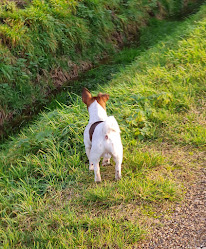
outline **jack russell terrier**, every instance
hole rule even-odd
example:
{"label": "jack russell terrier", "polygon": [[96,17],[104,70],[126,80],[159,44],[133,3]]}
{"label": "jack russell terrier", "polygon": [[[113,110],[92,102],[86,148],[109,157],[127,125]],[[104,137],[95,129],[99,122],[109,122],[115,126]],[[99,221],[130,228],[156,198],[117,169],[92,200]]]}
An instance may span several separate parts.
{"label": "jack russell terrier", "polygon": [[89,114],[89,122],[85,129],[84,134],[84,141],[86,153],[89,160],[89,170],[94,170],[95,178],[95,182],[101,182],[100,170],[99,166],[100,158],[103,157],[103,161],[102,165],[110,164],[111,155],[116,163],[115,170],[115,179],[117,180],[121,178],[121,167],[123,156],[123,147],[121,141],[120,133],[120,129],[116,120],[113,116],[107,116],[106,109],[106,103],[109,98],[109,95],[100,93],[95,97],[92,96],[88,89],[83,88],[82,95],[82,100],[87,106]]}

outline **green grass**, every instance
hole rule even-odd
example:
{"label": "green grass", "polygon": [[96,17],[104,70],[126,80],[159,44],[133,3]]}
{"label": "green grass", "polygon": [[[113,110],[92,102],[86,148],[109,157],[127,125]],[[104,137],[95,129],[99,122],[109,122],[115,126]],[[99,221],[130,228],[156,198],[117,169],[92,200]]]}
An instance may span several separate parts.
{"label": "green grass", "polygon": [[165,16],[178,15],[200,1],[199,0],[179,1],[172,0],[168,3],[164,1],[148,1],[130,0],[126,1],[114,0],[109,2],[104,0],[99,1],[87,0],[82,1],[76,0],[40,0],[26,1],[20,2],[3,0],[0,4],[0,108],[1,119],[0,125],[8,124],[11,120],[19,117],[30,106],[31,111],[34,111],[34,106],[47,103],[47,97],[50,92],[76,76],[81,72],[87,70],[98,63],[103,58],[116,52],[124,45],[138,42],[138,30],[150,20],[150,15],[157,16]]}
{"label": "green grass", "polygon": [[[189,19],[182,22],[153,21],[150,27],[141,30],[140,48],[124,49],[108,66],[103,65],[91,71],[80,82],[76,82],[73,92],[61,93],[57,98],[58,102],[53,101],[48,108],[52,109],[41,113],[35,121],[1,146],[0,159],[0,239],[2,248],[132,248],[153,228],[149,220],[157,218],[169,211],[170,204],[182,200],[186,182],[190,182],[194,177],[192,172],[203,163],[206,143],[205,128],[205,97],[206,87],[205,82],[206,62],[205,58],[206,44],[205,40],[206,28],[206,6],[203,4],[200,11]],[[78,94],[84,84],[93,89],[92,93],[106,92],[110,94],[110,98],[107,108],[107,113],[115,116],[121,128],[121,134],[124,150],[124,158],[122,168],[122,181],[114,181],[114,161],[109,167],[101,167],[102,183],[94,184],[94,174],[88,172],[88,161],[84,150],[83,137],[83,131],[88,121],[88,116],[86,108]]]}

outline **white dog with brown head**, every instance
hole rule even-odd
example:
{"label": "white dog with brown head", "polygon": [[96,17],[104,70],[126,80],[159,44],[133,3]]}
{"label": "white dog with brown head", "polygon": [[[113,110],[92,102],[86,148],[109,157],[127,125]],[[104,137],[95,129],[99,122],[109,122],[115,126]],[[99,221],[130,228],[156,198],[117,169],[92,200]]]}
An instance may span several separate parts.
{"label": "white dog with brown head", "polygon": [[94,170],[95,178],[95,182],[100,182],[101,180],[99,164],[101,157],[103,157],[103,165],[109,164],[111,156],[112,156],[116,164],[115,169],[115,179],[117,180],[121,178],[121,167],[123,156],[123,149],[120,134],[120,130],[118,124],[116,120],[113,116],[107,116],[106,109],[106,103],[109,98],[109,94],[103,94],[99,93],[96,97],[93,97],[87,88],[83,88],[82,95],[82,100],[87,106],[89,114],[89,122],[85,129],[84,134],[84,141],[86,153],[89,160],[89,170]]}

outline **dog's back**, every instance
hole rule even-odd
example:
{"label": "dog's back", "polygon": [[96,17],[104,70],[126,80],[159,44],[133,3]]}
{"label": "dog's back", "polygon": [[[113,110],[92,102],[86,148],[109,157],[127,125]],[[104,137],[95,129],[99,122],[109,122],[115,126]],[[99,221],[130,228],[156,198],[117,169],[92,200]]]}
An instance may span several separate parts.
{"label": "dog's back", "polygon": [[105,121],[101,123],[96,127],[93,135],[92,146],[96,148],[96,153],[100,154],[102,157],[105,152],[110,154],[112,155],[116,154],[115,155],[119,154],[122,155],[122,145],[120,135],[120,129],[118,124],[116,120],[113,116],[109,116]]}
{"label": "dog's back", "polygon": [[106,136],[110,136],[108,135],[112,132],[115,132],[120,133],[120,129],[118,124],[115,118],[113,117],[115,116],[110,116],[104,121],[105,123],[103,129],[103,131],[105,135]]}

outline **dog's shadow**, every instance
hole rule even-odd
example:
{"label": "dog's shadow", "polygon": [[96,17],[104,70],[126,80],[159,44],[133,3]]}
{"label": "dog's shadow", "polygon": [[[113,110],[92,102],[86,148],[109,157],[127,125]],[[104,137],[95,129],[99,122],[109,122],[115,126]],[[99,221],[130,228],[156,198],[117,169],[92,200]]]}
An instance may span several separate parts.
{"label": "dog's shadow", "polygon": [[[110,163],[111,164],[102,166],[102,158],[101,160],[99,166],[100,164],[100,169],[102,180],[99,184],[100,184],[105,181],[111,182],[115,182],[115,162],[111,159]],[[90,184],[94,182],[94,171],[89,171],[89,165],[88,167],[88,171],[87,176],[84,180],[85,185],[86,184]],[[97,184],[96,182],[95,184]]]}
{"label": "dog's shadow", "polygon": [[109,165],[103,166],[102,167],[102,163],[100,164],[101,176],[103,181],[105,180],[109,181],[107,180],[111,181],[115,181],[115,163],[111,158],[111,161]]}

